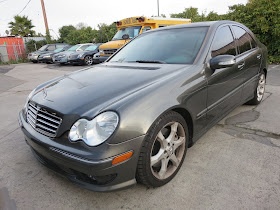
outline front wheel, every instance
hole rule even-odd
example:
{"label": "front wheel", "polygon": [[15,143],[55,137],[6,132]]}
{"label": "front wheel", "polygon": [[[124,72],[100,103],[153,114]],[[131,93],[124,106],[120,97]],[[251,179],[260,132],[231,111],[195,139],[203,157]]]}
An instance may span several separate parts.
{"label": "front wheel", "polygon": [[262,101],[265,91],[265,86],[266,80],[265,73],[266,72],[262,71],[259,77],[258,85],[257,86],[254,94],[254,98],[247,102],[246,104],[251,105],[256,105],[260,104],[261,100]]}
{"label": "front wheel", "polygon": [[87,65],[92,65],[93,63],[93,57],[91,56],[86,56],[84,59],[84,64]]}
{"label": "front wheel", "polygon": [[169,182],[176,175],[182,164],[185,157],[186,152],[189,138],[188,133],[188,128],[186,123],[183,117],[179,114],[175,112],[170,111],[160,117],[152,126],[148,132],[143,143],[139,157],[137,168],[137,172],[136,177],[138,182],[142,183],[149,187],[159,187]]}

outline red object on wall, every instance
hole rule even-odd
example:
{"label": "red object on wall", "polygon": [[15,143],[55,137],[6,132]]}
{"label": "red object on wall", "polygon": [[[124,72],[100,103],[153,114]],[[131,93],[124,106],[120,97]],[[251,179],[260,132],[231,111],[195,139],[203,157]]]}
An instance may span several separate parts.
{"label": "red object on wall", "polygon": [[0,45],[6,45],[8,56],[10,61],[11,59],[15,60],[16,58],[15,54],[16,55],[18,55],[18,57],[23,57],[25,55],[25,51],[23,39],[22,38],[14,37],[0,37]]}

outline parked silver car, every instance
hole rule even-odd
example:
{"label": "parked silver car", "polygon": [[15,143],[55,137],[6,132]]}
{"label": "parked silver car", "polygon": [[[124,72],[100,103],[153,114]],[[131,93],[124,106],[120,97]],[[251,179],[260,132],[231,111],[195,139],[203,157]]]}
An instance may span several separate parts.
{"label": "parked silver car", "polygon": [[78,52],[83,51],[90,46],[94,44],[90,43],[86,43],[84,44],[78,44],[74,46],[73,46],[66,51],[59,53],[54,56],[53,57],[53,62],[55,63],[66,64],[68,61],[69,56],[74,53]]}

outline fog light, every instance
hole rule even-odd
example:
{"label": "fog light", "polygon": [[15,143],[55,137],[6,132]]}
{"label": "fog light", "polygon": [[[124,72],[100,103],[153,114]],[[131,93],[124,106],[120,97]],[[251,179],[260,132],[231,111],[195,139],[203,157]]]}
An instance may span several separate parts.
{"label": "fog light", "polygon": [[133,154],[133,152],[131,151],[126,153],[125,153],[118,156],[113,159],[112,164],[113,165],[120,163],[130,158]]}

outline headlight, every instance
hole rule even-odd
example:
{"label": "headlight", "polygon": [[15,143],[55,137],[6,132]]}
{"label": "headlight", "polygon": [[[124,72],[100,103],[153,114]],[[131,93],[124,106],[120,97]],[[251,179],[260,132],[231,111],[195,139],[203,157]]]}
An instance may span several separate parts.
{"label": "headlight", "polygon": [[71,128],[69,134],[69,139],[72,141],[76,141],[80,140],[84,141],[87,145],[92,146],[96,146],[102,143],[108,139],[112,134],[115,130],[118,124],[119,120],[118,116],[115,112],[109,111],[107,112],[102,113],[93,119],[94,120],[89,121],[85,119],[79,119]]}
{"label": "headlight", "polygon": [[79,54],[78,56],[79,58],[83,57],[83,54]]}
{"label": "headlight", "polygon": [[36,56],[38,54],[34,53],[33,56]]}
{"label": "headlight", "polygon": [[67,55],[60,55],[57,57],[62,58],[66,56]]}
{"label": "headlight", "polygon": [[99,50],[100,55],[101,54],[104,54],[104,50]]}
{"label": "headlight", "polygon": [[100,57],[100,53],[96,53],[96,55],[95,53],[93,57],[96,58]]}

